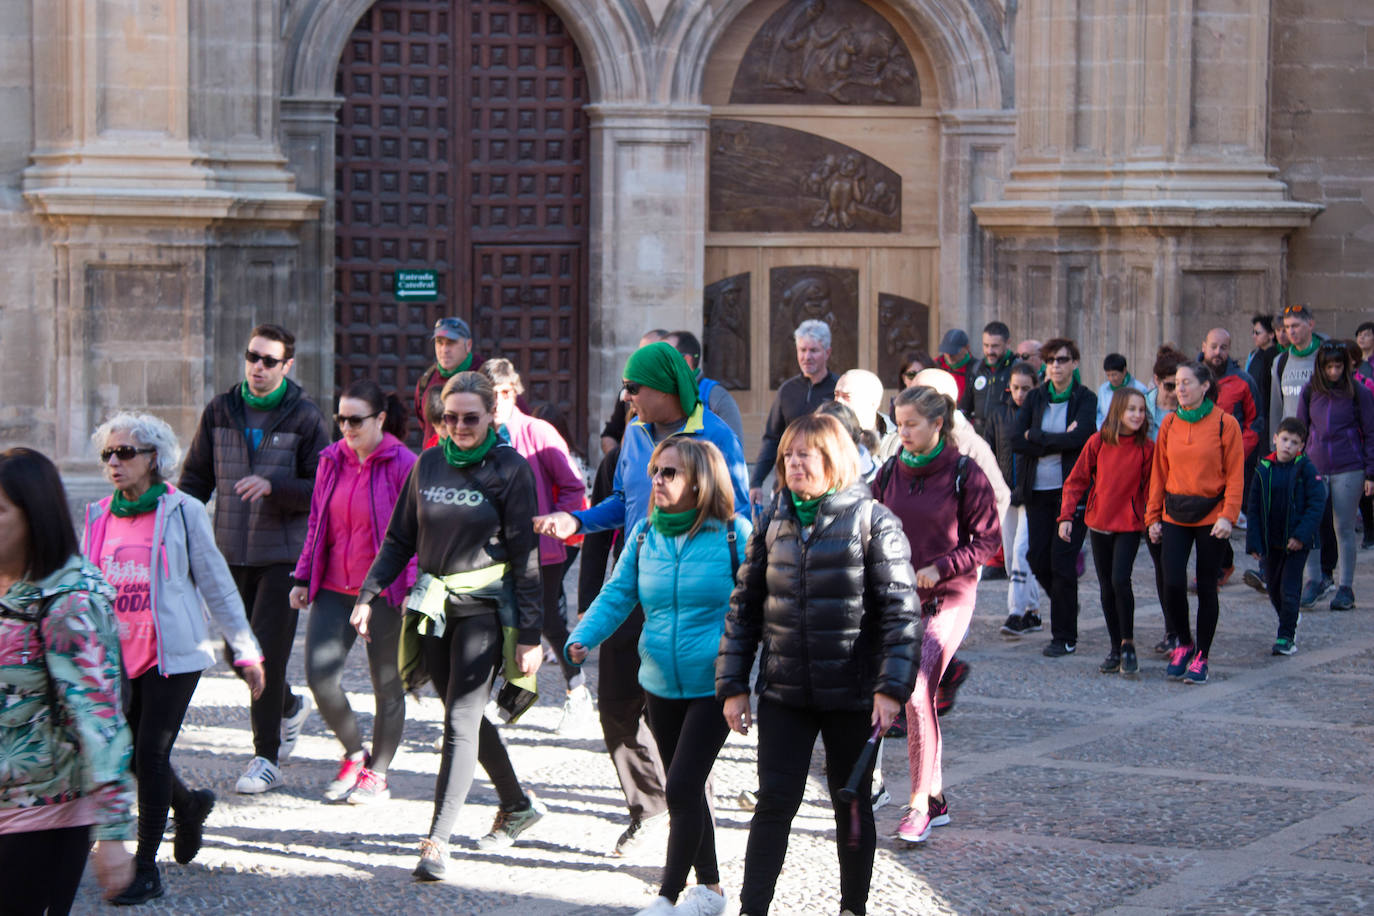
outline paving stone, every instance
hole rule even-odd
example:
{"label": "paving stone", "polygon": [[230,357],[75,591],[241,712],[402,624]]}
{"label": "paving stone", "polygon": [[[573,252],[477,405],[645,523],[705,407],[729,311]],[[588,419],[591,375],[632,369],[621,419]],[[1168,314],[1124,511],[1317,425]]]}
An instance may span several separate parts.
{"label": "paving stone", "polygon": [[1374,867],[1374,821],[1349,828],[1298,851],[1296,855],[1306,858],[1351,862]]}
{"label": "paving stone", "polygon": [[1374,876],[1352,877],[1347,875],[1298,872],[1280,869],[1260,872],[1243,880],[1230,884],[1203,898],[1190,901],[1170,910],[1174,916],[1210,916],[1214,914],[1230,916],[1258,916],[1276,913],[1306,913],[1351,914],[1374,912]]}

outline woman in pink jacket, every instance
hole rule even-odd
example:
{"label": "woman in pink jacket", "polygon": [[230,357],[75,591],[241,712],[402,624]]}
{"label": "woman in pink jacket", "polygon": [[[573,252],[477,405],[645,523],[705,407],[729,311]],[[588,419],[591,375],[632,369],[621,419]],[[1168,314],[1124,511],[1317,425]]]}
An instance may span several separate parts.
{"label": "woman in pink jacket", "polygon": [[357,635],[349,620],[358,591],[381,544],[394,507],[417,457],[403,445],[407,413],[395,394],[384,395],[376,382],[359,379],[348,386],[340,397],[336,419],[344,437],[321,451],[312,499],[306,542],[294,573],[296,585],[290,593],[291,606],[302,609],[310,604],[306,638],[306,678],[322,717],[343,744],[345,753],[337,774],[324,790],[325,800],[362,804],[389,799],[386,771],[401,741],[405,710],[404,691],[398,669],[398,647],[405,596],[416,575],[413,561],[406,573],[373,602],[372,636],[366,645],[376,704],[371,753],[366,752],[359,726],[341,684],[344,663]]}

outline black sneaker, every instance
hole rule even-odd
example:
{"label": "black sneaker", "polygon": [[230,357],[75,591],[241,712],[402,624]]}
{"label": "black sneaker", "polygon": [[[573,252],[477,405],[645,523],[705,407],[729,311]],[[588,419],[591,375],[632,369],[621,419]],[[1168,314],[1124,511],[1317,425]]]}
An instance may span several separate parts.
{"label": "black sneaker", "polygon": [[1167,634],[1165,638],[1158,643],[1154,645],[1153,650],[1156,655],[1167,655],[1177,648],[1179,644],[1178,637],[1174,634]]}
{"label": "black sneaker", "polygon": [[164,891],[156,865],[146,865],[139,864],[134,879],[121,893],[111,899],[111,903],[118,906],[140,905],[163,895]]}
{"label": "black sneaker", "polygon": [[653,839],[661,835],[668,827],[668,812],[666,811],[650,817],[632,819],[630,824],[618,839],[612,854],[617,857],[628,856],[640,850]]}
{"label": "black sneaker", "polygon": [[1336,589],[1336,593],[1329,605],[1330,610],[1337,611],[1350,610],[1355,607],[1355,600],[1352,587],[1341,586]]}
{"label": "black sneaker", "polygon": [[1098,669],[1101,674],[1113,674],[1120,672],[1122,657],[1117,651],[1112,651],[1100,664]]}
{"label": "black sneaker", "polygon": [[935,709],[938,716],[943,716],[949,713],[953,708],[958,690],[968,678],[972,666],[954,656],[937,686],[935,702]]}
{"label": "black sneaker", "polygon": [[1072,654],[1076,651],[1076,643],[1070,643],[1057,639],[1051,641],[1042,651],[1042,655],[1053,658],[1066,656]]}
{"label": "black sneaker", "polygon": [[190,863],[198,853],[201,848],[203,840],[203,825],[215,803],[215,796],[212,791],[205,789],[191,791],[191,802],[187,810],[177,812],[175,816],[175,827],[173,847],[175,862],[184,865]]}
{"label": "black sneaker", "polygon": [[1028,633],[1041,631],[1043,628],[1041,617],[1035,611],[1027,610],[1023,616],[1024,632]]}
{"label": "black sneaker", "polygon": [[1247,569],[1242,576],[1242,580],[1244,583],[1262,594],[1267,594],[1267,585],[1264,578],[1260,573],[1258,569]]}
{"label": "black sneaker", "polygon": [[1139,670],[1137,655],[1133,646],[1123,646],[1121,650],[1120,665],[1120,673],[1123,677],[1130,678],[1134,678],[1138,676]]}
{"label": "black sneaker", "polygon": [[1018,614],[1010,614],[1000,629],[1002,634],[1010,638],[1018,639],[1027,632],[1024,615]]}
{"label": "black sneaker", "polygon": [[1005,580],[1008,578],[1006,570],[1004,566],[990,566],[983,566],[982,576],[981,577],[983,581],[994,581]]}
{"label": "black sneaker", "polygon": [[1366,533],[1362,540],[1361,549],[1367,549],[1374,548],[1374,534]]}

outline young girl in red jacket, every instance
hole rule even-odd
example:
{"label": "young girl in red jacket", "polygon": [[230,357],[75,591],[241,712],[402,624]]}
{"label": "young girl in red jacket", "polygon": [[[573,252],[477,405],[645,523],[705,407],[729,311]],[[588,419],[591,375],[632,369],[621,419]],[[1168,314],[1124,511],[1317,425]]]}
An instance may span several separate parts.
{"label": "young girl in red jacket", "polygon": [[1085,523],[1089,529],[1104,614],[1111,643],[1108,655],[1098,668],[1104,674],[1117,673],[1130,678],[1138,676],[1138,664],[1133,637],[1134,601],[1131,576],[1145,524],[1153,449],[1150,437],[1146,397],[1134,388],[1122,388],[1114,394],[1101,429],[1090,437],[1063,488],[1058,535],[1064,541],[1070,540],[1075,509],[1086,498]]}

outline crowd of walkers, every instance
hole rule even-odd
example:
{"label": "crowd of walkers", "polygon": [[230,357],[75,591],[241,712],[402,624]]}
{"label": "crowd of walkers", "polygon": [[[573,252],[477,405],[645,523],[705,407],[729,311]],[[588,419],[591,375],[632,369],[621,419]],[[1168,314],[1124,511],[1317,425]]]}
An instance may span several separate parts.
{"label": "crowd of walkers", "polygon": [[[882,779],[882,738],[906,734],[911,785],[896,837],[917,845],[952,818],[943,787],[941,721],[971,669],[955,655],[971,626],[981,578],[1007,578],[1006,638],[1051,629],[1042,655],[1061,659],[1078,651],[1079,581],[1090,549],[1107,631],[1102,673],[1141,678],[1132,574],[1144,541],[1163,614],[1163,675],[1189,685],[1207,684],[1221,589],[1236,570],[1232,531],[1244,528],[1245,583],[1268,596],[1278,619],[1272,654],[1293,655],[1300,611],[1331,593],[1331,610],[1353,609],[1357,527],[1374,544],[1374,322],[1346,341],[1317,336],[1309,307],[1252,318],[1254,349],[1241,369],[1224,328],[1207,332],[1195,357],[1165,344],[1143,382],[1117,353],[1103,358],[1101,387],[1085,385],[1078,342],[1061,336],[1017,343],[1001,321],[984,326],[979,359],[965,330],[947,330],[936,354],[907,354],[885,400],[883,380],[864,370],[830,371],[830,327],[812,319],[794,331],[799,372],[778,389],[751,469],[746,465],[739,405],[707,372],[692,332],[649,331],[626,363],[592,487],[556,410],[528,403],[515,365],[477,355],[465,321],[443,317],[434,328],[435,361],[417,381],[413,409],[369,379],[353,380],[337,398],[334,442],[322,413],[290,377],[296,341],[277,324],[253,328],[244,355],[244,379],[207,405],[185,456],[171,427],[147,413],[117,413],[91,437],[112,494],[87,506],[78,537],[56,466],[31,448],[0,452],[0,738],[7,750],[0,786],[0,855],[12,869],[6,906],[20,913],[67,913],[88,858],[114,904],[139,904],[164,894],[157,854],[170,816],[176,863],[198,855],[215,793],[182,783],[171,753],[202,672],[216,663],[211,625],[249,695],[253,751],[234,789],[251,796],[282,785],[282,766],[314,708],[341,745],[339,768],[319,789],[325,801],[382,805],[406,723],[406,694],[432,685],[445,710],[432,814],[413,873],[419,881],[444,879],[456,822],[480,764],[500,800],[480,850],[510,847],[549,810],[519,779],[500,733],[537,699],[536,673],[547,657],[561,665],[565,730],[598,716],[629,815],[612,855],[626,855],[661,837],[667,842],[658,897],[641,914],[721,914],[728,906],[715,844],[711,770],[730,733],[758,729],[758,786],[741,797],[753,811],[738,898],[741,914],[768,913],[819,736],[834,816],[842,914],[865,914],[877,840],[874,809],[890,797]],[[342,685],[345,660],[361,636],[375,697],[371,736],[364,735]],[[288,659],[304,610],[306,692],[287,684]],[[563,579],[581,550],[576,624],[571,628]],[[598,650],[596,704],[581,667]],[[424,446],[417,456],[404,442],[413,418]]]}

